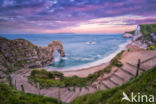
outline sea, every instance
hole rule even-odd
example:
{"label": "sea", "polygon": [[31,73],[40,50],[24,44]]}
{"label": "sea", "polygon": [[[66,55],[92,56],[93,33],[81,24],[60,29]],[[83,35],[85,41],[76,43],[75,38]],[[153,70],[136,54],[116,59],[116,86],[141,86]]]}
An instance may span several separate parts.
{"label": "sea", "polygon": [[48,45],[51,41],[59,40],[62,42],[64,49],[66,57],[60,57],[60,56],[56,50],[55,55],[55,60],[49,65],[45,67],[48,70],[75,70],[83,68],[86,68],[102,64],[107,63],[117,54],[123,50],[127,49],[126,48],[125,46],[129,43],[130,43],[130,39],[122,37],[122,34],[99,34],[101,35],[93,34],[16,34],[18,35],[12,34],[1,34],[0,36],[11,40],[21,38],[28,40],[34,44],[39,46],[44,47]]}

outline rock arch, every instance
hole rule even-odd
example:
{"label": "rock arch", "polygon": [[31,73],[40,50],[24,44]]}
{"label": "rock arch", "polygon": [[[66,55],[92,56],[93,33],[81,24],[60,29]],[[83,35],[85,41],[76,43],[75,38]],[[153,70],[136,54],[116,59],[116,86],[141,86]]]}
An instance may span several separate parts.
{"label": "rock arch", "polygon": [[63,46],[60,40],[56,40],[58,41],[52,41],[48,46],[49,49],[51,49],[51,51],[54,55],[54,51],[57,50],[61,57],[65,57],[65,54]]}
{"label": "rock arch", "polygon": [[65,54],[62,43],[58,40],[59,41],[52,41],[48,46],[44,47],[42,47],[35,45],[28,41],[23,39],[10,40],[0,37],[0,72],[2,71],[4,72],[10,70],[16,70],[24,68],[31,68],[42,67],[51,64],[54,60],[54,52],[57,50],[62,58],[63,56],[64,58]]}

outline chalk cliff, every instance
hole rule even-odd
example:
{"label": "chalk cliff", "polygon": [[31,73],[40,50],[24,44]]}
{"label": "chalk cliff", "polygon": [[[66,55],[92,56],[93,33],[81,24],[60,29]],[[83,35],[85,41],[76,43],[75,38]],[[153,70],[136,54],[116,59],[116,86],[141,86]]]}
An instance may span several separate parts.
{"label": "chalk cliff", "polygon": [[5,75],[13,71],[18,70],[22,68],[33,68],[45,66],[53,62],[54,58],[54,51],[56,50],[59,52],[60,56],[64,57],[65,55],[62,43],[58,40],[59,41],[52,41],[48,46],[44,47],[40,47],[36,45],[35,45],[28,41],[23,39],[10,40],[0,37],[0,78],[7,76]]}
{"label": "chalk cliff", "polygon": [[127,38],[128,36],[128,38],[131,37],[133,42],[133,44],[138,45],[138,46],[143,48],[146,49],[150,46],[156,44],[156,24],[141,24],[137,26],[136,30],[127,32],[126,31],[123,35],[123,37]]}

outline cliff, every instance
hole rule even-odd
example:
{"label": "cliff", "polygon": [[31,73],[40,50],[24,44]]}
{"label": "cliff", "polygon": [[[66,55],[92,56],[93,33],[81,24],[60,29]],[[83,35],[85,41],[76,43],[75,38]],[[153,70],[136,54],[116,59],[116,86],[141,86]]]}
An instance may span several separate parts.
{"label": "cliff", "polygon": [[0,37],[0,78],[2,78],[4,77],[11,72],[18,70],[22,68],[27,68],[42,67],[47,65],[53,62],[54,58],[54,51],[57,50],[60,54],[60,56],[64,57],[65,55],[62,43],[58,40],[59,41],[52,41],[47,47],[43,47],[43,48],[33,44],[30,42],[26,40],[22,39],[10,40]]}
{"label": "cliff", "polygon": [[142,25],[138,25],[136,29],[136,30],[128,32],[126,32],[123,34],[123,38],[124,37],[128,38],[126,37],[132,37],[133,43],[140,46],[141,47],[146,49],[150,46],[156,43],[156,24],[140,24]]}

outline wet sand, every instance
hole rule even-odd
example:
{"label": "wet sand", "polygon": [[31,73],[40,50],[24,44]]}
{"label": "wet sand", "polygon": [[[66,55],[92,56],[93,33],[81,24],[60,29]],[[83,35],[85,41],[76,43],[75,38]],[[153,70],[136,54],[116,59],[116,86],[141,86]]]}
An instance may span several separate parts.
{"label": "wet sand", "polygon": [[[75,75],[79,77],[86,77],[90,74],[92,74],[100,70],[103,70],[107,65],[108,67],[109,63],[103,63],[103,64],[91,67],[87,68],[77,69],[79,70],[68,70],[64,71],[66,70],[60,72],[63,72],[64,76],[70,77],[71,76]],[[127,45],[126,44],[126,48],[127,48],[123,54],[122,57],[121,61],[124,60],[124,56],[125,56],[130,53],[132,52],[139,51],[143,51],[145,50],[131,43]]]}
{"label": "wet sand", "polygon": [[100,70],[103,70],[105,67],[109,65],[109,63],[106,63],[99,65],[87,68],[77,69],[79,70],[74,70],[60,71],[63,72],[64,76],[69,76],[67,77],[75,75],[81,77],[86,77],[90,74],[92,74]]}

